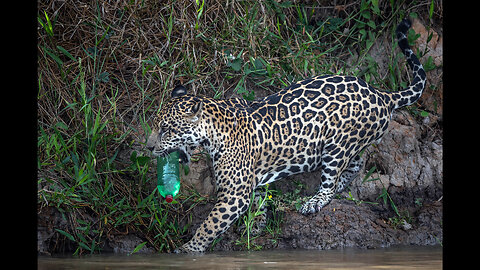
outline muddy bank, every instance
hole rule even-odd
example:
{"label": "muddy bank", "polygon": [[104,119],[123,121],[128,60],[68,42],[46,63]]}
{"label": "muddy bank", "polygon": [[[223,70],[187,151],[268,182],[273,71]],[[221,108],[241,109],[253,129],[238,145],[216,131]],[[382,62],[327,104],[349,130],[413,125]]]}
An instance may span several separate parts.
{"label": "muddy bank", "polygon": [[[271,235],[264,235],[254,240],[255,243],[265,248],[272,248],[289,249],[293,248],[306,249],[340,249],[350,247],[365,249],[387,247],[394,245],[436,245],[441,244],[443,238],[442,227],[442,202],[434,202],[417,209],[412,215],[412,223],[406,226],[400,225],[394,227],[389,219],[393,215],[382,207],[363,204],[357,206],[354,202],[343,200],[334,200],[320,212],[314,215],[304,216],[295,211],[289,210],[285,211],[280,236],[272,242]],[[234,244],[239,237],[231,228],[213,250],[217,251],[228,250],[238,250],[242,248]]]}

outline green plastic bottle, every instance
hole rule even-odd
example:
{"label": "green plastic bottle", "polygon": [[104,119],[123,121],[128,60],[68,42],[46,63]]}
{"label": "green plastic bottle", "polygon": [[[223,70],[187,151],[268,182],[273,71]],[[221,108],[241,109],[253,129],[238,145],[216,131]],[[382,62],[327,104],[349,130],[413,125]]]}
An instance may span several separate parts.
{"label": "green plastic bottle", "polygon": [[162,158],[157,156],[157,187],[160,193],[165,199],[168,203],[172,203],[173,199],[178,193],[180,189],[179,161],[179,151],[171,152],[167,157]]}

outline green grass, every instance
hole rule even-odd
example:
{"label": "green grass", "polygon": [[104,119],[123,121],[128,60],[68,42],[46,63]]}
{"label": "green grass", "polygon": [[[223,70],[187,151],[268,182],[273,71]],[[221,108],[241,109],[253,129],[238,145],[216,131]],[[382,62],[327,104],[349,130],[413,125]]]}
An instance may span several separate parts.
{"label": "green grass", "polygon": [[[160,252],[169,252],[183,243],[188,230],[192,226],[190,213],[195,206],[207,200],[197,193],[188,197],[181,191],[176,204],[161,203],[155,188],[155,173],[153,160],[142,147],[151,129],[153,117],[176,84],[182,83],[195,94],[223,98],[237,95],[250,99],[275,92],[295,81],[309,76],[338,73],[361,76],[374,85],[395,91],[409,82],[404,58],[395,46],[394,27],[406,14],[406,10],[430,21],[435,18],[434,1],[355,1],[337,12],[330,2],[321,7],[303,3],[246,0],[241,1],[201,1],[172,1],[162,2],[124,1],[112,2],[94,1],[86,6],[68,2],[61,5],[39,1],[38,11],[38,212],[51,207],[60,212],[67,226],[54,228],[59,242],[51,252],[65,250],[62,246],[73,245],[75,254],[99,253],[109,237],[134,232],[144,240],[131,254],[146,245]],[[389,35],[392,43],[387,70],[380,70],[368,52],[383,34]],[[425,59],[421,59],[431,69],[436,69]],[[317,17],[324,8],[331,11]],[[270,231],[276,231],[275,226],[270,226]]]}
{"label": "green grass", "polygon": [[[254,242],[255,238],[259,237],[261,232],[257,232],[258,234],[254,236],[253,231],[254,227],[258,221],[258,218],[266,213],[268,206],[273,206],[272,194],[272,190],[269,190],[269,186],[268,184],[263,188],[263,191],[257,190],[252,193],[251,200],[249,206],[247,210],[239,220],[237,223],[243,224],[244,229],[241,233],[240,238],[236,241],[236,245],[244,246],[248,250],[252,249],[257,250],[263,248]],[[270,219],[270,222],[267,222],[262,230],[266,229],[272,236],[272,237],[276,237],[278,234],[280,222],[278,215],[274,215],[273,219]],[[256,192],[261,192],[265,194],[262,196],[255,197]],[[273,214],[277,214],[275,210]],[[254,200],[258,200],[255,202]]]}

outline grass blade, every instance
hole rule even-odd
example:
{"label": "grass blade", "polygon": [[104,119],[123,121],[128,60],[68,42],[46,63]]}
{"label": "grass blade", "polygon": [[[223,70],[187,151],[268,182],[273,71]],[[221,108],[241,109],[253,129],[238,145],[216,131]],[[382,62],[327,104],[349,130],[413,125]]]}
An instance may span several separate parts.
{"label": "grass blade", "polygon": [[56,46],[59,51],[60,51],[65,55],[71,59],[72,61],[77,62],[77,59],[76,59],[65,49],[63,47],[59,45]]}
{"label": "grass blade", "polygon": [[64,231],[59,229],[55,229],[56,231],[65,236],[70,240],[74,242],[76,242],[75,238],[70,234]]}
{"label": "grass blade", "polygon": [[143,242],[136,246],[134,250],[130,253],[127,255],[131,255],[137,252],[144,247],[147,242],[145,242],[147,241]]}

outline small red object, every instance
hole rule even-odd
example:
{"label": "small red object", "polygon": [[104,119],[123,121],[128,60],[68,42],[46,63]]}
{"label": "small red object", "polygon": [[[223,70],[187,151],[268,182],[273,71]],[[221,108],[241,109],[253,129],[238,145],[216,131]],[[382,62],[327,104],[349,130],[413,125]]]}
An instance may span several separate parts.
{"label": "small red object", "polygon": [[171,203],[173,200],[173,196],[171,195],[167,195],[165,198],[165,200],[168,202],[166,203]]}

